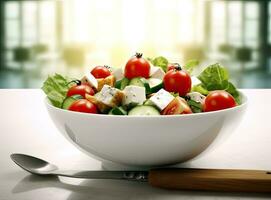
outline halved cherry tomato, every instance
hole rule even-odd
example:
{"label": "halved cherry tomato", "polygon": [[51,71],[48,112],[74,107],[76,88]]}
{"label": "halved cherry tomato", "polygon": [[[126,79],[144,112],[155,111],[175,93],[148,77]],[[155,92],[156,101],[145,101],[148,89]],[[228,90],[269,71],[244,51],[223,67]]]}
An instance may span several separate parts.
{"label": "halved cherry tomato", "polygon": [[168,71],[165,75],[163,81],[165,90],[169,91],[167,92],[172,92],[179,93],[180,96],[185,96],[191,89],[191,85],[192,83],[190,75],[185,71],[178,67],[173,70]]}
{"label": "halved cherry tomato", "polygon": [[186,114],[191,114],[192,112],[192,110],[191,109],[187,103],[184,99],[180,97],[176,97],[176,98],[172,100],[168,106],[160,113],[163,115],[169,115]]}
{"label": "halved cherry tomato", "polygon": [[150,67],[151,69],[149,62],[142,57],[143,54],[139,53],[135,53],[137,54],[131,58],[126,64],[124,74],[126,78],[131,79],[135,77],[140,77],[149,78],[150,74]]}
{"label": "halved cherry tomato", "polygon": [[95,114],[97,113],[97,109],[95,105],[89,101],[85,99],[79,99],[72,103],[70,107],[69,106],[69,110],[79,112],[91,113]]}
{"label": "halved cherry tomato", "polygon": [[101,78],[105,78],[111,75],[111,73],[108,66],[97,66],[91,70],[91,73],[96,79]]}
{"label": "halved cherry tomato", "polygon": [[94,95],[95,93],[91,86],[90,86],[87,84],[80,84],[82,85],[77,85],[73,86],[68,90],[67,94],[68,98],[70,96],[76,95],[80,95],[85,98],[85,94]]}
{"label": "halved cherry tomato", "polygon": [[222,90],[217,90],[219,91],[213,91],[208,94],[205,100],[204,107],[203,105],[204,112],[206,112],[220,110],[229,108],[234,107],[237,105],[233,96],[227,92]]}

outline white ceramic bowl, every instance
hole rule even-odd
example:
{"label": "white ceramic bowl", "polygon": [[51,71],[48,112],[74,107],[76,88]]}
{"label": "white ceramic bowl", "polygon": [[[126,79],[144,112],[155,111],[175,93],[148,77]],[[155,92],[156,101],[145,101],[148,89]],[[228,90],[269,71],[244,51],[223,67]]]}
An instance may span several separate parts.
{"label": "white ceramic bowl", "polygon": [[177,164],[193,158],[201,153],[205,150],[220,136],[228,136],[239,123],[247,105],[247,98],[242,94],[243,98],[242,105],[232,108],[224,110],[212,112],[186,115],[164,116],[119,116],[81,113],[69,111],[57,108],[51,105],[47,99],[45,102],[50,115],[53,121],[62,134],[78,147],[86,152],[91,156],[99,159],[103,161],[111,161],[118,164],[134,166],[157,166]]}

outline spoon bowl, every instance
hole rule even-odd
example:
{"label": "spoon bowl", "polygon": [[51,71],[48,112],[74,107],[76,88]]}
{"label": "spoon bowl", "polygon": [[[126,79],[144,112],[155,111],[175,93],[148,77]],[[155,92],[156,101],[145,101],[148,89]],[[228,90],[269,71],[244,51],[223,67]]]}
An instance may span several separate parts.
{"label": "spoon bowl", "polygon": [[25,170],[33,174],[40,175],[46,175],[55,171],[59,168],[58,167],[42,159],[27,155],[21,154],[11,154],[11,159],[19,166]]}

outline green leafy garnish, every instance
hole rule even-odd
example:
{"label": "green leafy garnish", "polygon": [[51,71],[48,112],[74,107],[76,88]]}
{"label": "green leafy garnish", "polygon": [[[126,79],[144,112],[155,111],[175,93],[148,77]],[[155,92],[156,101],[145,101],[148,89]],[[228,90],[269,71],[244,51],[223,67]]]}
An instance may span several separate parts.
{"label": "green leafy garnish", "polygon": [[241,97],[235,86],[229,81],[229,75],[227,70],[219,64],[217,63],[212,65],[211,65],[204,70],[198,77],[198,78],[202,83],[199,85],[193,86],[195,87],[191,90],[197,91],[203,94],[205,94],[199,91],[200,90],[204,89],[208,91],[219,90],[224,90],[230,93],[235,99],[238,104],[241,104]]}
{"label": "green leafy garnish", "polygon": [[200,102],[196,102],[196,101],[190,99],[190,100],[187,101],[188,105],[189,105],[193,112],[194,113],[198,113],[202,112],[202,104]]}
{"label": "green leafy garnish", "polygon": [[187,61],[185,65],[184,66],[185,70],[190,74],[192,74],[195,68],[199,66],[199,61],[195,59],[193,59],[188,61]]}
{"label": "green leafy garnish", "polygon": [[165,57],[161,56],[157,57],[153,59],[151,58],[147,58],[147,60],[149,60],[153,65],[161,68],[166,72],[167,70],[167,66],[169,62],[168,61]]}
{"label": "green leafy garnish", "polygon": [[63,100],[66,98],[66,95],[69,88],[69,79],[62,76],[60,74],[56,74],[52,76],[49,76],[43,84],[42,89],[45,93],[53,105],[60,108],[62,105]]}
{"label": "green leafy garnish", "polygon": [[209,93],[209,91],[205,88],[204,87],[202,84],[197,84],[199,85],[194,85],[191,90],[191,92],[198,92],[204,95],[208,95]]}

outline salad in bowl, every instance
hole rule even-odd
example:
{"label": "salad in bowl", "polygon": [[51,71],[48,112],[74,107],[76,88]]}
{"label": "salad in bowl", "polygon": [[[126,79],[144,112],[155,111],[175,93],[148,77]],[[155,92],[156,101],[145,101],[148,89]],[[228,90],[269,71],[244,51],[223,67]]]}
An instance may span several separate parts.
{"label": "salad in bowl", "polygon": [[136,55],[130,58],[123,69],[119,68],[114,70],[108,66],[97,66],[78,79],[67,78],[57,74],[48,77],[42,88],[53,106],[71,111],[93,114],[101,114],[130,116],[181,115],[221,110],[231,108],[241,104],[241,95],[233,84],[229,79],[228,71],[218,63],[211,65],[206,68],[197,76],[191,76],[193,70],[198,64],[197,60],[192,60],[182,66],[177,63],[170,63],[165,57],[159,57],[152,59],[145,59],[141,53],[136,53]]}
{"label": "salad in bowl", "polygon": [[48,77],[42,88],[46,95],[45,104],[53,122],[60,131],[68,140],[82,151],[103,162],[111,162],[135,168],[169,165],[180,163],[196,157],[210,147],[220,143],[215,141],[223,141],[238,125],[246,108],[246,97],[230,82],[227,70],[219,64],[214,64],[207,67],[196,76],[191,75],[198,62],[193,60],[183,65],[168,62],[163,56],[152,59],[145,59],[141,54],[137,54],[129,59],[124,68],[119,68],[114,70],[107,66],[97,66],[78,79],[71,79],[58,74]]}

